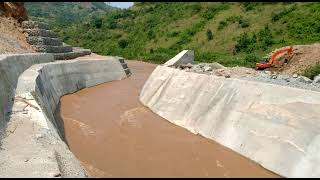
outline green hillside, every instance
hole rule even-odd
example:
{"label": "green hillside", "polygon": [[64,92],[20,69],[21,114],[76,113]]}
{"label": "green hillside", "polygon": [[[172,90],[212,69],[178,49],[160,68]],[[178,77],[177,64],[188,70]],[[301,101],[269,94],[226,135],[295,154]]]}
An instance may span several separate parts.
{"label": "green hillside", "polygon": [[59,30],[59,32],[66,42],[73,45],[92,49],[94,52],[105,55],[118,55],[127,58],[162,63],[184,49],[195,49],[196,60],[202,62],[218,62],[228,66],[240,65],[245,66],[251,66],[263,56],[273,50],[274,48],[297,44],[306,44],[320,41],[320,3],[311,2],[305,3],[256,3],[198,2],[187,2],[156,3],[145,2],[136,4],[128,10],[117,10],[99,17],[90,18]]}
{"label": "green hillside", "polygon": [[61,29],[73,23],[81,23],[81,22],[96,16],[101,16],[110,11],[117,9],[117,8],[112,7],[103,2],[26,2],[25,5],[28,15],[31,19],[36,20],[42,21],[48,23],[53,27],[57,29]]}

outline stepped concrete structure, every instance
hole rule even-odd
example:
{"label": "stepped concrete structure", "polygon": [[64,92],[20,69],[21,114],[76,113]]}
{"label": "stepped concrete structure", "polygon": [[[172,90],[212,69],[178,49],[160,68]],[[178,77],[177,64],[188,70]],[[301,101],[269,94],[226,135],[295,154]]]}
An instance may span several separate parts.
{"label": "stepped concrete structure", "polygon": [[82,60],[55,61],[53,53],[31,53],[27,54],[10,54],[0,55],[0,133],[0,177],[87,177],[86,173],[81,164],[69,149],[67,145],[64,141],[64,125],[54,117],[54,113],[59,103],[61,96],[88,87],[111,81],[120,80],[130,75],[130,71],[122,58],[114,57],[107,57],[103,59],[96,60],[92,59]]}
{"label": "stepped concrete structure", "polygon": [[118,58],[120,63],[121,63],[121,65],[125,72],[128,78],[131,74],[131,72],[127,64],[124,59],[125,58],[120,57],[116,57]]}
{"label": "stepped concrete structure", "polygon": [[[167,63],[157,67],[146,82],[140,94],[140,101],[154,112],[172,123],[185,128],[192,132],[213,140],[254,161],[266,168],[284,177],[320,177],[320,171],[319,165],[320,159],[319,151],[320,147],[320,92],[254,81],[244,80],[190,72],[168,67]],[[174,58],[176,63],[183,62],[178,59],[183,58],[180,53],[179,57]]]}
{"label": "stepped concrete structure", "polygon": [[60,39],[56,33],[50,30],[48,25],[40,22],[30,21],[23,21],[22,23],[22,27],[27,35],[27,42],[38,52],[49,53],[53,54],[55,60],[64,60],[73,59],[82,56],[91,54],[91,50],[77,47],[73,47],[69,45],[64,44]]}

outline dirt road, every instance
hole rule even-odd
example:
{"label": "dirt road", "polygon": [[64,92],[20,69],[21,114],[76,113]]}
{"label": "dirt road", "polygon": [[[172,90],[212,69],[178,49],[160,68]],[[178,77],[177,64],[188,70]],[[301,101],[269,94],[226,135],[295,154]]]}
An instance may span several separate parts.
{"label": "dirt road", "polygon": [[212,141],[191,133],[184,129],[174,125],[153,113],[139,102],[138,98],[140,91],[149,75],[157,65],[134,61],[129,61],[128,65],[134,75],[124,80],[107,83],[91,88],[85,89],[73,94],[62,97],[61,102],[61,112],[57,112],[61,115],[64,123],[66,140],[71,150],[83,164],[90,175],[94,177],[278,177],[278,176],[264,169],[255,163],[224,147]]}

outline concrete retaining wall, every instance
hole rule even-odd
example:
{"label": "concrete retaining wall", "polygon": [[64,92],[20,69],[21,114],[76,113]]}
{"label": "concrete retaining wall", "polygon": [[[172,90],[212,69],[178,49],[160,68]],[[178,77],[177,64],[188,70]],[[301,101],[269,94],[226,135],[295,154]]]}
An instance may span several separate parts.
{"label": "concrete retaining wall", "polygon": [[[0,177],[86,177],[85,172],[80,163],[70,151],[67,146],[61,139],[59,133],[63,138],[63,124],[56,121],[53,114],[59,102],[60,97],[66,94],[71,93],[83,88],[92,86],[110,81],[117,80],[127,77],[118,58],[103,60],[79,60],[61,61],[32,65],[36,63],[53,61],[52,55],[45,55],[33,54],[27,55],[2,56],[0,76],[1,87],[1,122],[7,115],[8,122],[2,132],[5,132],[5,137],[1,137],[0,150]],[[12,96],[14,100],[12,104],[8,110],[11,113],[5,113],[4,109],[9,103],[7,102]],[[8,62],[3,60],[9,58]],[[10,70],[11,65],[15,67]]]}
{"label": "concrete retaining wall", "polygon": [[14,91],[16,87],[18,78],[21,74],[23,72],[27,69],[34,64],[36,64],[50,62],[54,61],[53,56],[54,55],[46,54],[38,54],[30,53],[28,54],[18,54],[4,55],[0,55],[0,130],[4,124],[4,120],[6,111],[10,108],[10,99],[13,97]]}
{"label": "concrete retaining wall", "polygon": [[61,97],[66,94],[73,93],[81,89],[94,86],[96,85],[115,80],[120,80],[126,77],[126,74],[121,64],[118,59],[114,58],[113,59],[103,60],[80,60],[58,61],[53,63],[41,64],[35,65],[25,71],[19,78],[16,90],[16,94],[23,94],[29,92],[37,98],[42,107],[46,110],[46,114],[58,129],[62,129],[63,127],[58,125],[54,119],[54,113],[59,103]]}
{"label": "concrete retaining wall", "polygon": [[319,152],[320,148],[320,93],[318,92],[265,83],[228,78],[182,71],[164,66],[158,66],[151,75],[145,84],[140,95],[140,101],[154,112],[171,122],[219,143],[231,149],[260,164],[264,167],[280,175],[287,177],[320,177],[320,172],[319,164],[320,158]]}

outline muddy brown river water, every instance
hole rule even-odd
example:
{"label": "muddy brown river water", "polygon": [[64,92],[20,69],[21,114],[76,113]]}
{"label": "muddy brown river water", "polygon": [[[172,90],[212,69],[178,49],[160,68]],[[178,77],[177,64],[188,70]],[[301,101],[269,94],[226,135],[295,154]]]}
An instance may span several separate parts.
{"label": "muddy brown river water", "polygon": [[254,162],[224,147],[213,141],[191,133],[188,131],[171,123],[152,112],[141,104],[138,99],[139,95],[144,83],[156,65],[135,61],[129,61],[128,65],[133,74],[129,78],[119,81],[115,81],[82,90],[62,97],[60,107],[57,113],[61,118],[63,122],[65,131],[65,138],[71,150],[81,162],[90,176],[95,177],[279,177],[279,176],[263,168]]}

